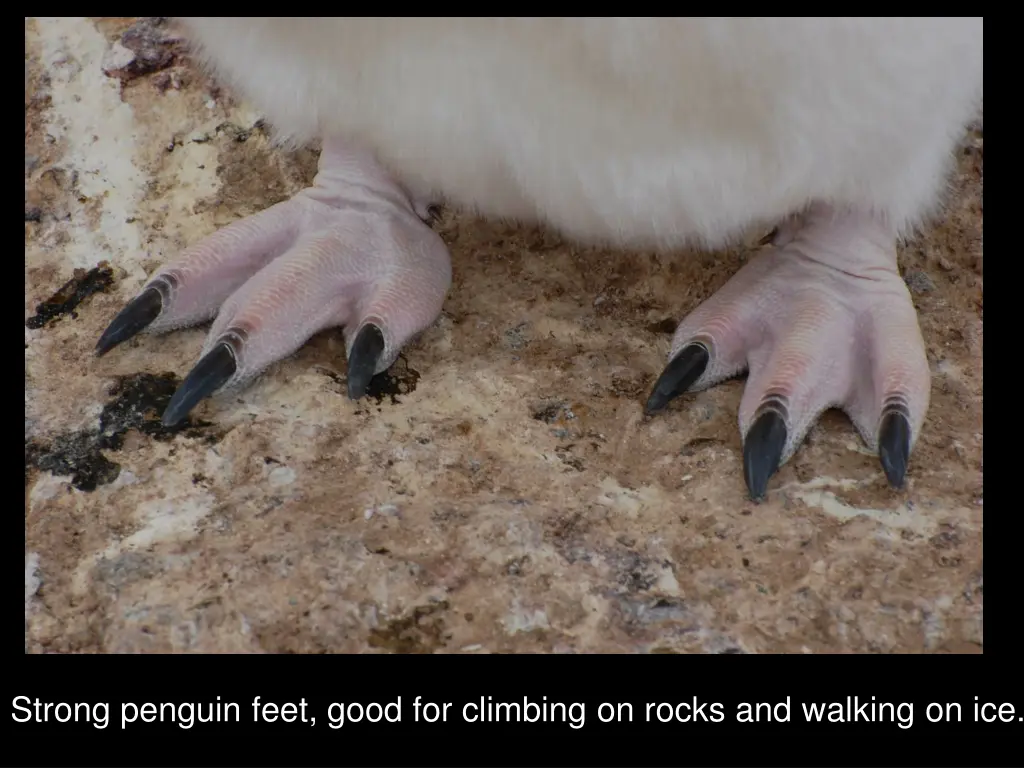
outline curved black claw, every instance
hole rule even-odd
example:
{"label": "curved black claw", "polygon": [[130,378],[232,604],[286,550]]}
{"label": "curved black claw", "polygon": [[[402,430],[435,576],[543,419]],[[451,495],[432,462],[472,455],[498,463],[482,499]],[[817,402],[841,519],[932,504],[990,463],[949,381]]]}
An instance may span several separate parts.
{"label": "curved black claw", "polygon": [[384,350],[385,344],[382,331],[374,324],[368,323],[359,332],[351,348],[348,363],[347,379],[348,383],[348,396],[353,400],[357,400],[365,395],[370,382],[374,375],[378,361]]}
{"label": "curved black claw", "polygon": [[173,426],[182,420],[200,401],[214,392],[230,379],[236,371],[236,362],[233,350],[227,343],[220,343],[199,361],[175,392],[162,417],[163,426]]}
{"label": "curved black claw", "polygon": [[654,389],[645,406],[645,413],[649,415],[661,410],[673,399],[687,390],[697,381],[704,372],[709,361],[710,355],[707,347],[700,343],[692,343],[684,347],[666,367],[656,383]]}
{"label": "curved black claw", "polygon": [[888,481],[893,488],[899,489],[903,487],[909,457],[911,430],[909,422],[905,415],[898,411],[891,411],[883,417],[879,433],[879,458]]}
{"label": "curved black claw", "polygon": [[776,410],[767,410],[757,418],[747,434],[744,443],[744,475],[751,498],[756,502],[764,497],[769,480],[779,467],[780,461],[787,437],[787,429],[783,417]]}
{"label": "curved black claw", "polygon": [[117,345],[131,338],[144,329],[155,320],[162,310],[162,298],[160,293],[156,288],[150,287],[145,290],[128,304],[114,319],[99,339],[95,350],[96,356],[101,356]]}

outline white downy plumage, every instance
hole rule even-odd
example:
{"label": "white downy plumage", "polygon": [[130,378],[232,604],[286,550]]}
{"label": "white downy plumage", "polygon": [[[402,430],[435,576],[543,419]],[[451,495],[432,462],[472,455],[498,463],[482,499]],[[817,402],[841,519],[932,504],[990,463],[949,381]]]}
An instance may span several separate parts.
{"label": "white downy plumage", "polygon": [[419,200],[439,198],[494,216],[544,221],[579,239],[639,247],[675,247],[687,242],[720,245],[748,224],[773,222],[816,201],[883,214],[900,233],[907,233],[940,202],[952,148],[982,97],[982,18],[956,18],[352,19],[334,18],[183,18],[190,36],[215,72],[264,111],[282,139],[299,143],[339,134],[370,146]]}

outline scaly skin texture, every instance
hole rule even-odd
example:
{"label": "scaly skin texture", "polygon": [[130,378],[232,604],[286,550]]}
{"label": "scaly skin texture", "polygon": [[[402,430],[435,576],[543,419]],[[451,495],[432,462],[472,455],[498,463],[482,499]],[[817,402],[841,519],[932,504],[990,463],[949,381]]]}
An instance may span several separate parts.
{"label": "scaly skin texture", "polygon": [[[792,218],[779,229],[771,248],[748,263],[716,294],[690,314],[675,330],[669,367],[660,379],[648,404],[648,411],[658,411],[680,392],[701,390],[747,370],[749,374],[739,412],[739,427],[746,440],[745,467],[752,496],[761,498],[770,475],[790,458],[819,414],[835,405],[847,412],[868,446],[883,451],[882,464],[891,483],[902,486],[907,458],[922,424],[929,403],[930,375],[924,346],[910,294],[897,269],[894,234],[878,217],[834,210],[818,204],[801,216]],[[673,362],[692,352],[696,344],[703,366],[680,367]],[[779,420],[784,429],[771,439],[768,426],[756,431],[755,422]],[[903,419],[904,424],[881,429],[886,417]],[[880,431],[887,436],[880,446]]]}
{"label": "scaly skin texture", "polygon": [[[314,185],[290,199],[218,231],[157,272],[134,302],[117,317],[97,346],[101,354],[145,327],[158,333],[214,319],[195,376],[183,383],[164,420],[178,422],[202,398],[218,389],[243,386],[270,364],[297,351],[313,334],[333,326],[344,326],[349,354],[360,331],[369,326],[379,330],[381,342],[364,368],[376,374],[391,366],[402,346],[436,320],[451,281],[450,259],[444,243],[420,218],[407,193],[384,172],[369,153],[339,140],[325,143]],[[365,385],[351,389],[355,397],[365,392]]]}
{"label": "scaly skin texture", "polygon": [[[879,464],[842,413],[825,412],[791,460],[773,478],[764,504],[747,504],[737,417],[745,382],[736,379],[680,398],[651,420],[641,418],[644,403],[669,356],[676,325],[758,255],[754,242],[772,228],[757,226],[734,249],[653,254],[645,248],[588,248],[549,229],[483,219],[450,205],[433,227],[451,251],[454,279],[441,317],[370,390],[382,396],[347,401],[345,349],[340,330],[322,333],[239,392],[199,404],[186,428],[165,436],[149,400],[119,417],[142,426],[123,433],[123,449],[99,451],[119,477],[84,493],[60,470],[26,466],[26,651],[34,653],[158,652],[349,653],[975,653],[983,651],[983,140],[980,122],[957,150],[958,171],[942,217],[899,251],[900,270],[911,290],[932,368],[931,402],[902,494],[889,490]],[[55,450],[94,433],[97,414],[165,372],[184,376],[197,361],[209,326],[135,339],[96,360],[91,351],[104,327],[162,266],[213,232],[292,196],[313,182],[318,151],[275,151],[254,122],[264,115],[224,82],[212,83],[188,60],[122,84],[102,72],[103,57],[135,19],[26,19],[26,203],[42,211],[41,221],[26,221],[25,319],[81,269],[108,258],[118,282],[43,329],[25,328],[26,440]],[[436,99],[444,75],[423,67],[417,92]]]}
{"label": "scaly skin texture", "polygon": [[201,359],[164,416],[172,423],[216,388],[241,384],[327,326],[345,325],[350,358],[349,395],[359,396],[365,377],[386,367],[406,341],[436,318],[451,278],[444,247],[418,219],[434,196],[496,216],[543,221],[580,240],[669,249],[688,243],[722,244],[753,224],[787,220],[775,250],[756,259],[680,326],[668,367],[647,404],[652,413],[680,393],[747,369],[751,376],[739,414],[747,483],[753,498],[761,498],[771,475],[790,457],[822,409],[843,406],[880,458],[889,482],[899,487],[928,405],[929,375],[913,308],[895,267],[895,243],[936,208],[955,141],[981,101],[982,19],[491,19],[184,19],[196,52],[213,72],[264,110],[281,137],[298,143],[327,138],[315,187],[195,247],[182,266],[170,267],[100,344],[101,352],[155,318],[155,330],[217,316]]}

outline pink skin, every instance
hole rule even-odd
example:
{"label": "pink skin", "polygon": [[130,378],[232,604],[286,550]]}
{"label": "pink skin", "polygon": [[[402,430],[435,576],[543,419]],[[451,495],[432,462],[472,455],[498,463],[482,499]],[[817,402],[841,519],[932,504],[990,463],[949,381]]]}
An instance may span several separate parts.
{"label": "pink skin", "polygon": [[162,312],[148,328],[155,333],[193,325],[215,317],[201,355],[205,355],[226,337],[243,343],[233,345],[238,370],[225,387],[237,387],[252,379],[270,364],[297,351],[311,336],[331,326],[344,326],[349,348],[360,327],[371,322],[383,331],[385,347],[376,367],[377,374],[391,365],[402,347],[438,317],[451,280],[450,258],[445,244],[420,217],[427,215],[426,206],[415,203],[366,150],[337,141],[325,141],[314,184],[288,200],[221,229],[188,250],[153,276],[165,288]]}
{"label": "pink skin", "polygon": [[[297,351],[313,334],[332,326],[344,326],[349,353],[359,331],[369,322],[381,330],[384,344],[373,373],[388,369],[403,346],[437,319],[451,281],[450,257],[443,241],[422,221],[428,214],[424,201],[413,201],[367,151],[339,140],[325,141],[314,185],[290,199],[214,233],[158,273],[149,284],[161,292],[160,312],[148,329],[161,332],[215,318],[201,356],[217,349],[225,387],[239,387],[276,361]],[[866,442],[878,450],[882,413],[898,405],[909,429],[907,454],[918,434],[929,403],[930,375],[914,307],[896,267],[895,235],[881,217],[816,204],[782,223],[770,248],[742,268],[726,285],[679,324],[673,342],[670,361],[694,341],[709,352],[706,368],[688,389],[701,390],[748,369],[749,375],[739,411],[740,430],[746,437],[764,410],[773,410],[785,426],[785,441],[776,427],[750,441],[748,484],[759,498],[769,475],[792,455],[821,411],[837,405],[848,413]],[[684,384],[668,367],[663,377],[678,382],[651,399],[660,410]],[[901,456],[895,482],[901,484],[906,456]]]}
{"label": "pink skin", "polygon": [[897,269],[895,234],[878,217],[838,211],[826,205],[816,205],[780,226],[770,249],[758,255],[679,325],[674,336],[670,360],[691,342],[702,342],[711,352],[707,368],[690,391],[702,390],[747,369],[749,373],[739,411],[740,432],[746,436],[766,396],[782,396],[787,402],[787,438],[780,462],[788,461],[820,413],[836,405],[846,411],[867,444],[877,449],[879,421],[885,404],[901,403],[909,413],[912,440],[917,437],[929,404],[930,374],[924,346],[910,294]]}

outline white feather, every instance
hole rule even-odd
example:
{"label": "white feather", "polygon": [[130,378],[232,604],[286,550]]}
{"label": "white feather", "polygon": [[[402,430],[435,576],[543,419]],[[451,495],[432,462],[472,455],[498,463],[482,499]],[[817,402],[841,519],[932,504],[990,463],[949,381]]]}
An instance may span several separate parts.
{"label": "white feather", "polygon": [[932,213],[941,197],[952,151],[966,124],[977,114],[982,98],[982,18],[828,18],[484,19],[192,18],[183,20],[201,56],[219,77],[262,110],[284,140],[301,143],[338,134],[367,144],[418,198],[437,196],[487,215],[546,222],[576,238],[639,247],[675,247],[690,241],[719,246],[751,224],[773,222],[816,201],[880,213],[903,235]]}

